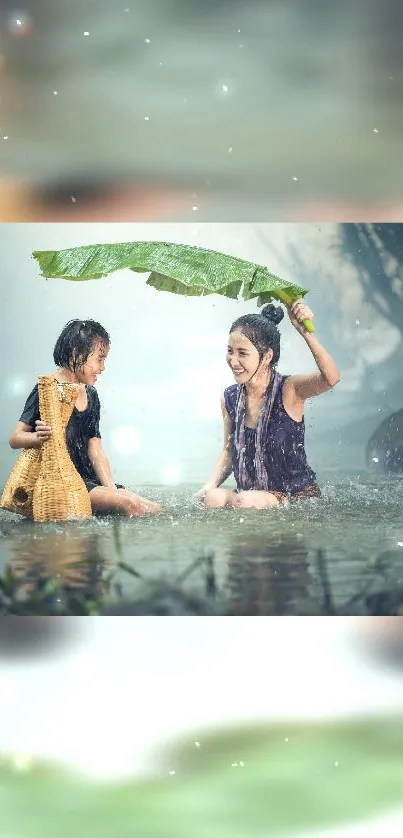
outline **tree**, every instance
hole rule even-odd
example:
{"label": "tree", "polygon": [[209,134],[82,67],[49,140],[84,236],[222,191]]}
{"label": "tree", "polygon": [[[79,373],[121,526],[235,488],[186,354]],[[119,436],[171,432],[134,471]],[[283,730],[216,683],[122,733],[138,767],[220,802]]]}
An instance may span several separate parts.
{"label": "tree", "polygon": [[400,332],[403,339],[403,224],[356,224],[342,223],[340,227],[340,254],[356,267],[359,280],[363,287],[366,298],[376,310],[389,320]]}

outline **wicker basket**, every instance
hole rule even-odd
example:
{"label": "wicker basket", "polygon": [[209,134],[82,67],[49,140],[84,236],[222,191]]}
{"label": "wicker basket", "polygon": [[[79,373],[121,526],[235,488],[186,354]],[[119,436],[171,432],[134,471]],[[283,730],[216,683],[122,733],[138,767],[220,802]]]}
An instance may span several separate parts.
{"label": "wicker basket", "polygon": [[[61,385],[49,376],[40,376],[38,380],[40,414],[43,421],[52,427],[52,437],[41,446],[41,462],[40,471],[33,492],[33,516],[35,521],[58,521],[76,519],[86,519],[92,517],[91,503],[88,492],[82,479],[73,464],[68,452],[65,435],[67,414],[70,419],[78,394],[78,388],[74,385]],[[60,400],[65,406],[63,419],[60,407]]]}
{"label": "wicker basket", "polygon": [[39,398],[39,406],[41,419],[52,427],[52,437],[38,449],[26,449],[21,453],[12,470],[1,497],[0,507],[39,521],[48,521],[78,519],[84,519],[92,517],[90,498],[83,481],[74,466],[68,453],[65,436],[66,427],[70,418],[79,392],[77,386],[65,383],[61,384],[50,376],[40,376],[38,380]]}
{"label": "wicker basket", "polygon": [[4,489],[0,502],[0,507],[9,511],[23,515],[29,518],[33,518],[32,500],[34,487],[39,475],[41,459],[41,453],[40,449],[25,449],[20,454],[14,465]]}

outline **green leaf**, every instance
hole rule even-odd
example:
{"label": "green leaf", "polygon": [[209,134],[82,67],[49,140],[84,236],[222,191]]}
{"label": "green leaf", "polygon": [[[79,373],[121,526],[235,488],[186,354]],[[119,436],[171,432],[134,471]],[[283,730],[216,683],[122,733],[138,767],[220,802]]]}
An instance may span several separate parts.
{"label": "green leaf", "polygon": [[132,242],[126,243],[84,246],[60,251],[34,251],[33,256],[38,262],[42,275],[48,278],[62,278],[70,280],[85,280],[104,277],[118,270],[129,268],[136,272],[150,272],[149,284],[158,289],[180,294],[197,295],[216,293],[236,298],[244,288],[244,299],[252,299],[265,291],[280,300],[279,293],[285,292],[291,301],[308,292],[299,286],[283,280],[268,272],[263,266],[212,250],[180,244],[164,242]]}
{"label": "green leaf", "polygon": [[309,828],[317,828],[381,814],[402,804],[403,772],[403,718],[389,718],[334,723],[266,725],[200,736],[200,745],[179,743],[171,747],[165,758],[160,779],[103,785],[76,779],[68,774],[38,766],[25,773],[16,773],[6,764],[0,771],[0,804],[2,833],[10,838],[53,838],[56,824],[59,838],[127,838],[138,835],[144,838],[264,838],[268,836],[298,833]]}
{"label": "green leaf", "polygon": [[255,271],[250,292],[252,296],[257,296],[261,294],[269,292],[274,297],[280,299],[284,299],[284,293],[293,300],[304,296],[309,292],[305,289],[297,284],[286,283],[279,277],[271,273],[266,268],[260,267]]}
{"label": "green leaf", "polygon": [[203,296],[215,293],[218,293],[237,300],[242,283],[238,281],[228,285],[224,288],[216,292],[195,286],[190,286],[170,277],[164,276],[153,271],[146,283],[157,290],[175,293],[179,295],[194,296]]}

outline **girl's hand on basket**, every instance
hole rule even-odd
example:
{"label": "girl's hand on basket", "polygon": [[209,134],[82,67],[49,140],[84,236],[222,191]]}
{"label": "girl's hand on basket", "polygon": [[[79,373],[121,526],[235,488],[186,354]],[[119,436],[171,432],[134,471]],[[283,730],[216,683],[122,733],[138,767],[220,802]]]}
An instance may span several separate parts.
{"label": "girl's hand on basket", "polygon": [[42,421],[38,419],[35,423],[35,431],[36,437],[39,443],[42,444],[47,441],[48,441],[52,433],[51,427]]}

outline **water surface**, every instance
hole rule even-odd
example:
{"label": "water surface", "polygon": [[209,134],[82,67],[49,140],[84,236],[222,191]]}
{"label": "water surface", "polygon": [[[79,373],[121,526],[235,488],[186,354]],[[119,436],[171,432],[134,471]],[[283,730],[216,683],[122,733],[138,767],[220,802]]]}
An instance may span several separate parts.
{"label": "water surface", "polygon": [[199,487],[186,485],[174,489],[158,486],[141,486],[140,492],[163,503],[166,512],[163,516],[137,519],[104,517],[64,524],[37,524],[6,512],[0,512],[0,572],[4,578],[8,570],[8,593],[3,591],[2,613],[40,613],[47,614],[104,613],[107,606],[116,612],[138,613],[259,615],[344,614],[396,614],[403,608],[403,480],[359,474],[345,475],[333,473],[322,482],[323,497],[267,512],[248,510],[203,510],[194,506],[192,494]]}

